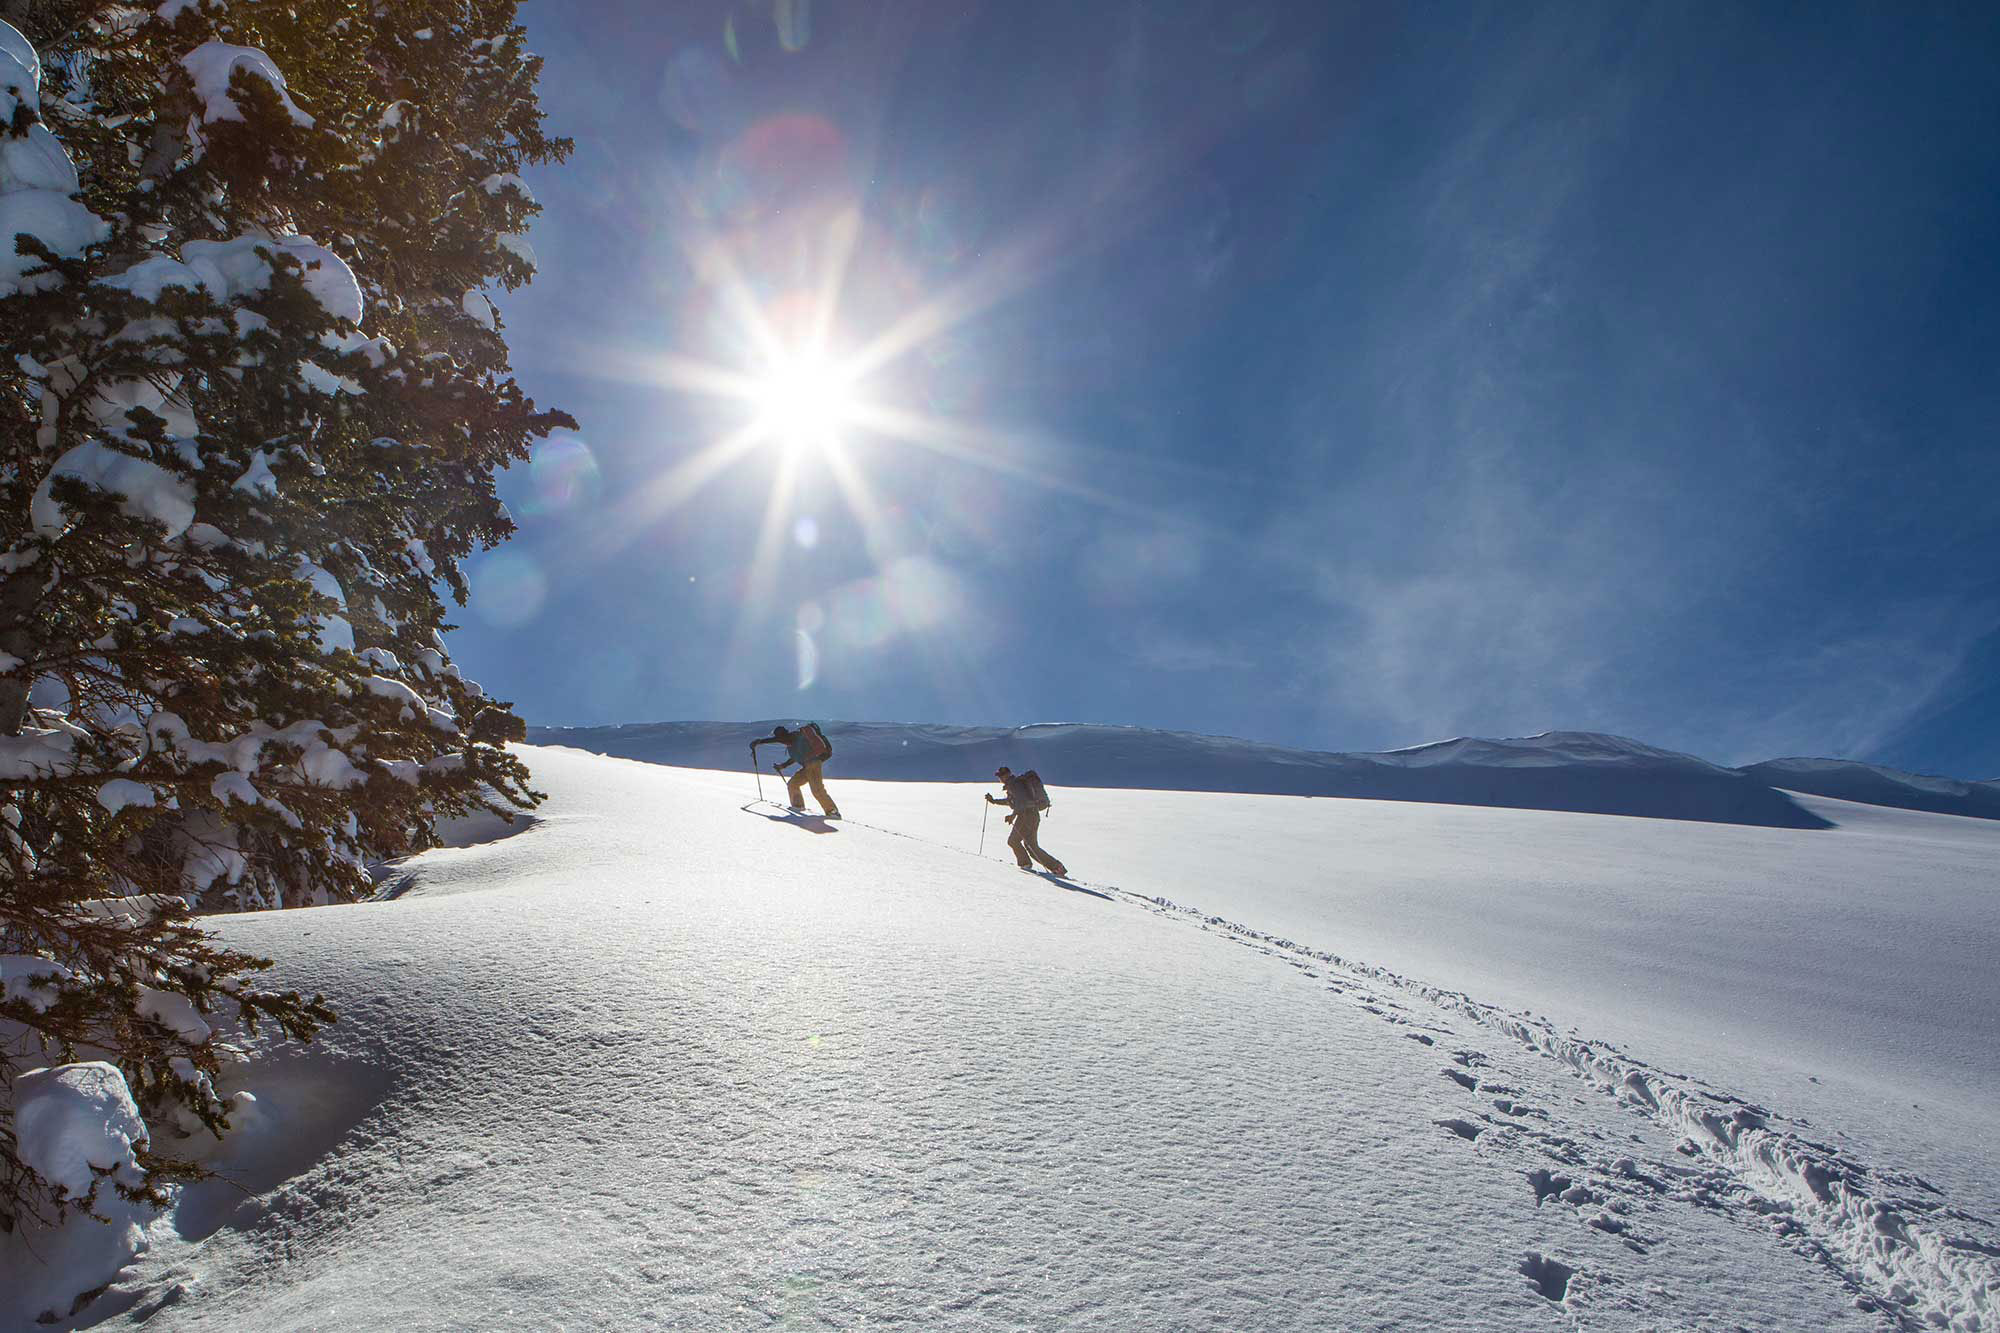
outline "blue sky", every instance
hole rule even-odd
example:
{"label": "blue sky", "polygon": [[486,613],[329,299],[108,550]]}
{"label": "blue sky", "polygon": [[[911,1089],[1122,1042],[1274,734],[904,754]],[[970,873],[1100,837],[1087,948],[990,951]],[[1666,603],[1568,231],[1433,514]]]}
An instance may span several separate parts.
{"label": "blue sky", "polygon": [[[798,715],[968,724],[1091,719],[1350,750],[1561,728],[1615,731],[1728,762],[1799,753],[1872,758],[1969,777],[2000,777],[2000,447],[2000,79],[2000,11],[1972,6],[1410,5],[774,0],[525,8],[553,129],[578,140],[571,164],[537,174],[539,282],[500,300],[524,385],[581,423],[502,483],[522,533],[479,565],[453,649],[473,674],[539,724]],[[834,456],[773,442],[725,453],[760,416],[768,348],[820,326],[837,362],[868,365]]]}

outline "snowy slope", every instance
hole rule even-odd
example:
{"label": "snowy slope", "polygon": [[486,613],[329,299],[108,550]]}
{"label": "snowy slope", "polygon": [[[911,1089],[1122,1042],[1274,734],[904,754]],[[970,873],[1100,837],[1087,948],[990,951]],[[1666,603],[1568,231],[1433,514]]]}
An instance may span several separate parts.
{"label": "snowy slope", "polygon": [[[1056,786],[1042,841],[1079,875],[1128,887],[1557,1021],[1813,1120],[1869,1156],[1891,1155],[2000,1216],[2000,995],[1992,962],[2000,953],[2000,824],[1802,797],[1832,829],[1780,829],[1459,806],[1172,792],[1127,793]],[[973,850],[980,835],[979,787],[849,783],[831,779],[847,814]],[[999,819],[988,828],[987,853],[999,855]]]}
{"label": "snowy slope", "polygon": [[[1072,786],[1310,795],[1592,812],[1788,827],[1823,827],[1823,823],[1786,796],[1752,777],[1622,737],[1557,731],[1519,740],[1456,740],[1381,754],[1339,754],[1296,750],[1226,737],[1096,724],[1044,724],[1008,729],[876,723],[827,722],[839,772],[861,778],[927,781],[977,781],[1003,762],[1019,770],[1033,767]],[[674,765],[741,770],[748,764],[747,741],[769,734],[771,723],[672,722],[611,727],[530,729],[531,741]]]}
{"label": "snowy slope", "polygon": [[[245,1071],[261,1113],[216,1161],[232,1180],[191,1190],[149,1254],[90,1314],[156,1328],[749,1327],[1072,1328],[1595,1328],[1992,1326],[1999,1236],[1880,1159],[1872,1169],[1817,1130],[1500,1010],[1381,971],[1337,929],[1295,947],[1272,938],[1247,885],[1332,883],[1357,838],[1266,849],[1262,811],[1361,811],[1413,818],[1406,841],[1503,822],[1473,856],[1496,857],[1532,818],[1546,858],[1585,866],[1632,849],[1592,843],[1602,829],[1696,826],[1516,812],[1398,805],[1164,793],[1060,792],[1048,840],[1094,883],[1067,887],[951,845],[940,812],[972,821],[972,787],[843,784],[858,825],[787,819],[747,802],[749,779],[537,749],[529,756],[550,804],[521,836],[417,858],[394,902],[224,920],[230,939],[280,956],[287,980],[328,991],[346,1020],[306,1055],[273,1050]],[[1158,880],[1103,827],[1149,835],[1156,860],[1214,845],[1239,863],[1207,884]],[[1727,828],[1756,837],[1840,836]]]}
{"label": "snowy slope", "polygon": [[1775,787],[1850,801],[1907,809],[2000,820],[2000,783],[1972,782],[1913,774],[1890,768],[1837,759],[1785,758],[1747,766],[1739,771]]}

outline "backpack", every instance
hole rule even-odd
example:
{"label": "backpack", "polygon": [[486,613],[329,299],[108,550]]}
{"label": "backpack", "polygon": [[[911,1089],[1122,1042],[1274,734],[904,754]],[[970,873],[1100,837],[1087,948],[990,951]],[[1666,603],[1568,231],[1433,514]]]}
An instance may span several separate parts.
{"label": "backpack", "polygon": [[807,722],[803,724],[802,730],[808,742],[809,762],[824,762],[832,757],[833,747],[817,722]]}
{"label": "backpack", "polygon": [[1047,812],[1050,808],[1050,801],[1045,787],[1037,772],[1032,769],[1019,775],[1020,782],[1032,808],[1039,812]]}

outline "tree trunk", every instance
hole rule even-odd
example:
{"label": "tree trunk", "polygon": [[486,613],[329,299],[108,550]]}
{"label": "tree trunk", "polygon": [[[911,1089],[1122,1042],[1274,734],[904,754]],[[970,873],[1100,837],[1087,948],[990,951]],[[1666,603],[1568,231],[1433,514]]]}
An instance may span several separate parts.
{"label": "tree trunk", "polygon": [[[26,622],[35,607],[46,576],[38,563],[34,566],[0,577],[0,651],[26,662],[34,658],[37,640]],[[31,682],[27,677],[0,677],[0,735],[14,736],[19,734],[25,719]]]}

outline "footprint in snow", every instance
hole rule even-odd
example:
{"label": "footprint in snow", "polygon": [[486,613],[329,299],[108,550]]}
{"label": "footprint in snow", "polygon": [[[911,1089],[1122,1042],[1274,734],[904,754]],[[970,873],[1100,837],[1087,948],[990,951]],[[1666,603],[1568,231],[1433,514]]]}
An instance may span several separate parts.
{"label": "footprint in snow", "polygon": [[1572,1185],[1571,1177],[1556,1174],[1544,1168],[1533,1168],[1526,1173],[1526,1179],[1534,1193],[1536,1203],[1538,1207],[1552,1196],[1558,1196]]}
{"label": "footprint in snow", "polygon": [[1573,1267],[1535,1251],[1529,1251],[1517,1269],[1528,1281],[1532,1289],[1539,1295],[1552,1302],[1562,1302],[1566,1298],[1569,1284],[1576,1271]]}
{"label": "footprint in snow", "polygon": [[1471,1123],[1463,1119],[1451,1118],[1432,1121],[1436,1125],[1446,1129],[1463,1139],[1473,1142],[1483,1131],[1483,1127]]}
{"label": "footprint in snow", "polygon": [[[1629,1206],[1617,1200],[1608,1201],[1597,1191],[1567,1175],[1536,1167],[1525,1173],[1538,1208],[1551,1199],[1571,1205],[1586,1226],[1615,1237],[1635,1253],[1646,1254],[1654,1241],[1633,1232],[1628,1221],[1621,1215]],[[1586,1215],[1585,1209],[1596,1210]]]}

